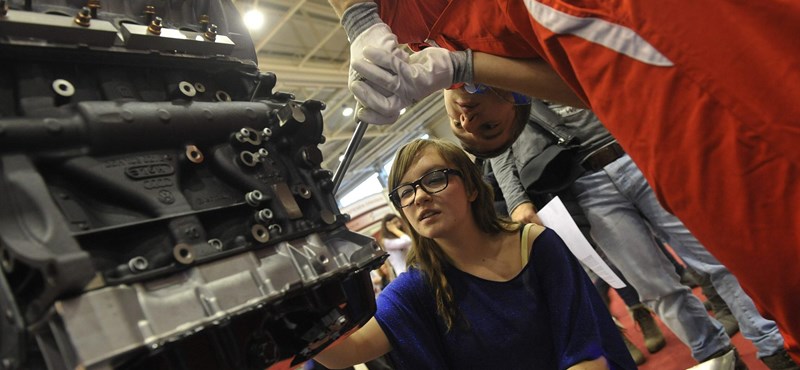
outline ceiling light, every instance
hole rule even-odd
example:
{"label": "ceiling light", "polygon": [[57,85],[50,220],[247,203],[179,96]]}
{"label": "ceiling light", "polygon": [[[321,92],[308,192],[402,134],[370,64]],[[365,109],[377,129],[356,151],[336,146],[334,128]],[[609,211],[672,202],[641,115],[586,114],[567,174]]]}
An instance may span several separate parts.
{"label": "ceiling light", "polygon": [[264,16],[262,12],[256,9],[252,9],[246,13],[243,18],[245,24],[248,29],[253,30],[257,30],[261,28],[264,23]]}
{"label": "ceiling light", "polygon": [[342,115],[346,117],[352,116],[351,115],[354,113],[354,109],[350,107],[344,107],[342,111]]}

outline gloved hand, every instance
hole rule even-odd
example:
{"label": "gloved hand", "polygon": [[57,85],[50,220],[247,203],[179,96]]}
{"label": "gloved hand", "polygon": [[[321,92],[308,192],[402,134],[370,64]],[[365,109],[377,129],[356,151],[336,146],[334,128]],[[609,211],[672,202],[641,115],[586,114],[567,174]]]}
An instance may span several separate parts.
{"label": "gloved hand", "polygon": [[[398,116],[400,110],[426,97],[432,93],[449,87],[456,82],[471,82],[472,78],[471,52],[469,50],[460,52],[451,52],[445,49],[430,47],[412,55],[406,60],[382,49],[367,47],[363,52],[365,59],[352,61],[351,68],[364,79],[350,81],[350,89],[364,108],[358,112],[360,119],[387,120]],[[387,90],[393,94],[389,96],[382,90]]]}
{"label": "gloved hand", "polygon": [[392,32],[388,25],[384,23],[377,23],[368,27],[351,41],[350,53],[351,71],[354,62],[365,59],[363,53],[366,48],[373,48],[387,53],[391,55],[396,55],[401,61],[407,54],[398,48],[397,37]]}
{"label": "gloved hand", "polygon": [[[353,68],[353,63],[364,59],[363,51],[367,48],[372,48],[383,51],[403,61],[408,61],[408,55],[398,47],[397,38],[392,32],[389,26],[382,22],[377,13],[377,5],[373,3],[361,3],[349,7],[342,16],[342,23],[350,41],[351,39],[350,56],[351,64],[348,79],[348,86],[352,86],[353,82],[363,80]],[[387,124],[395,122],[400,110],[395,117],[372,117],[367,114],[368,119],[358,116],[366,122],[376,124]],[[371,86],[376,92],[381,91],[379,86]],[[391,94],[384,90],[385,95]],[[364,84],[370,85],[369,81]]]}
{"label": "gloved hand", "polygon": [[367,81],[360,81],[357,88],[360,92],[354,92],[352,85],[349,89],[353,92],[358,102],[356,113],[356,118],[361,121],[379,125],[385,125],[395,123],[399,117],[402,108],[394,110],[381,109],[380,112],[365,106],[361,101],[358,95],[367,93],[382,96],[385,98],[393,95],[384,89],[373,85]]}

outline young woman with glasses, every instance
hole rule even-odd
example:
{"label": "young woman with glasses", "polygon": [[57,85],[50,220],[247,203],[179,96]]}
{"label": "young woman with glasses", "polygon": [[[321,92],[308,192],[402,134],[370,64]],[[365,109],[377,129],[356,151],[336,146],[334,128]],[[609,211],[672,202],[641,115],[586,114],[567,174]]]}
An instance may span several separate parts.
{"label": "young woman with glasses", "polygon": [[390,176],[390,198],[409,228],[413,244],[408,257],[409,270],[397,278],[378,296],[376,316],[353,334],[323,351],[315,359],[330,368],[346,367],[389,353],[396,367],[402,369],[630,369],[636,368],[605,306],[580,265],[553,231],[534,224],[524,226],[498,218],[494,210],[492,190],[482,180],[480,171],[457,145],[437,140],[415,140],[398,151]]}

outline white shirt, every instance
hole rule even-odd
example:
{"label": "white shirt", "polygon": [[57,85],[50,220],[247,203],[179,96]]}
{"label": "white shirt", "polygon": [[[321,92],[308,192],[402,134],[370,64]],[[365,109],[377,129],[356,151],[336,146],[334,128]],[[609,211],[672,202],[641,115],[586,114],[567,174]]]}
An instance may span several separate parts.
{"label": "white shirt", "polygon": [[404,235],[399,238],[387,238],[383,239],[383,246],[389,254],[388,260],[395,271],[396,275],[406,271],[406,266],[405,262],[408,251],[412,243],[410,237]]}

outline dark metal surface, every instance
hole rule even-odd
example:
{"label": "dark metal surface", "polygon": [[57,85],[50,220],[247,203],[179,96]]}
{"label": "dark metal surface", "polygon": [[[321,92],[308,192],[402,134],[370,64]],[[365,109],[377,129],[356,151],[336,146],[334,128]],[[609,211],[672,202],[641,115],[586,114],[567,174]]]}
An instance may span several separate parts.
{"label": "dark metal surface", "polygon": [[[279,363],[303,361],[352,328],[365,322],[375,310],[369,272],[386,258],[372,239],[348,231],[334,199],[334,181],[331,172],[321,168],[322,101],[295,101],[292,95],[273,91],[278,76],[258,73],[251,43],[230,1],[102,1],[45,0],[29,2],[11,0],[9,12],[0,16],[0,292],[0,369],[263,369]],[[163,19],[155,31],[147,28],[157,17]]]}

